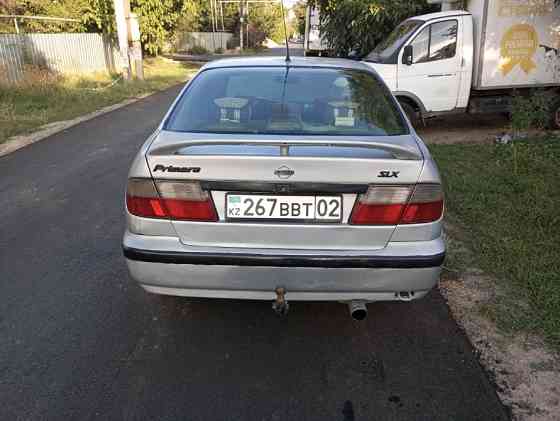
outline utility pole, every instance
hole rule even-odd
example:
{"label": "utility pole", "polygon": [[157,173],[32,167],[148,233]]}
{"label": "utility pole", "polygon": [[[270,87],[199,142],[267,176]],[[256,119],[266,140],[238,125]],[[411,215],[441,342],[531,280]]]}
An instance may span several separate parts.
{"label": "utility pole", "polygon": [[246,41],[247,48],[250,48],[249,41],[249,0],[247,0],[246,5],[245,16],[246,14],[246,30],[247,36]]}
{"label": "utility pole", "polygon": [[223,5],[221,1],[220,2],[220,13],[221,17],[222,31],[223,32],[225,31],[224,22],[224,16]]}
{"label": "utility pole", "polygon": [[130,11],[130,0],[114,0],[115,17],[116,21],[119,49],[121,57],[124,63],[123,76],[126,81],[132,80],[132,63],[134,66],[134,71],[136,78],[143,80],[144,77],[139,25],[137,16]]}
{"label": "utility pole", "polygon": [[131,60],[134,64],[134,71],[136,79],[144,80],[143,62],[141,42],[140,39],[140,31],[138,19],[136,14],[130,13],[127,19],[128,27],[128,38],[130,41],[132,47],[131,50]]}
{"label": "utility pole", "polygon": [[212,43],[213,53],[216,49],[215,37],[216,25],[216,19],[214,5],[214,1],[210,0],[210,6],[212,22]]}
{"label": "utility pole", "polygon": [[124,81],[130,81],[132,76],[129,58],[128,43],[128,27],[126,18],[130,13],[130,4],[129,0],[114,0],[114,6],[118,40],[119,50],[121,58],[124,64],[123,73]]}
{"label": "utility pole", "polygon": [[240,12],[240,49],[242,52],[243,48],[243,44],[244,32],[243,28],[244,18],[244,13],[243,2],[241,1],[239,2]]}

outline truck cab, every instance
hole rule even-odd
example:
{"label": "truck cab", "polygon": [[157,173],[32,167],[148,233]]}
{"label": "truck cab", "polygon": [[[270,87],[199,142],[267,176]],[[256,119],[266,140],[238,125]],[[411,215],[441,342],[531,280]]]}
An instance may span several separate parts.
{"label": "truck cab", "polygon": [[410,117],[420,112],[423,117],[443,113],[465,111],[468,104],[473,72],[473,16],[467,11],[449,11],[418,16],[406,20],[396,27],[393,32],[362,60],[368,65],[375,69],[383,78]]}
{"label": "truck cab", "polygon": [[413,123],[418,119],[442,114],[466,112],[473,113],[510,112],[513,95],[531,95],[535,89],[543,91],[550,100],[549,107],[551,114],[550,127],[560,129],[560,9],[560,2],[550,2],[545,6],[538,4],[527,4],[521,8],[516,8],[504,3],[478,0],[468,0],[466,10],[454,10],[411,17],[396,27],[388,37],[363,59],[365,63],[375,69],[383,78]]}

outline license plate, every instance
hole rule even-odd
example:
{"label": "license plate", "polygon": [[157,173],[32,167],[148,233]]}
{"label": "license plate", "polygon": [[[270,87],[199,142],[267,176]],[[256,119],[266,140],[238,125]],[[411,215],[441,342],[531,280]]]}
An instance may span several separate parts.
{"label": "license plate", "polygon": [[339,222],[342,218],[342,196],[322,196],[306,195],[298,196],[276,195],[259,195],[233,194],[231,193],[226,195],[226,218],[230,220],[287,220],[291,221],[295,220],[317,222]]}

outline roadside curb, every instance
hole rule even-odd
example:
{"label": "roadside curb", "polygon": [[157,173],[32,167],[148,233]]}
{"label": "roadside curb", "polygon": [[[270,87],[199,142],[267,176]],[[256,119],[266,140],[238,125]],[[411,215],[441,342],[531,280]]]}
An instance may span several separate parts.
{"label": "roadside curb", "polygon": [[119,103],[104,107],[96,111],[82,115],[73,119],[58,121],[41,126],[35,131],[30,134],[22,135],[17,135],[9,138],[4,142],[0,144],[0,158],[34,143],[38,142],[74,126],[119,109],[139,101],[157,92],[151,92],[128,99]]}
{"label": "roadside curb", "polygon": [[211,54],[195,55],[179,53],[164,55],[166,58],[177,61],[192,62],[200,62],[204,63],[208,62],[222,59],[237,58],[245,58],[258,57],[260,53],[238,54]]}
{"label": "roadside curb", "polygon": [[237,57],[232,55],[224,55],[218,56],[207,54],[209,55],[201,55],[179,54],[172,54],[164,57],[177,61],[196,62],[201,62],[203,63],[212,61],[220,58]]}

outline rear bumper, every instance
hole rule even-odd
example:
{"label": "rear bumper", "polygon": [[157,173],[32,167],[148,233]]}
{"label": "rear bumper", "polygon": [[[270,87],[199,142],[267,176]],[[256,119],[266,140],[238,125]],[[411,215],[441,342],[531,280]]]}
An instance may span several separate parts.
{"label": "rear bumper", "polygon": [[381,250],[363,252],[353,251],[342,251],[335,256],[333,252],[281,250],[249,250],[191,247],[181,244],[177,238],[135,235],[127,232],[124,237],[123,248],[131,276],[147,290],[154,293],[200,297],[248,299],[275,299],[275,288],[282,285],[287,291],[287,298],[293,300],[347,301],[357,299],[371,301],[400,300],[399,292],[414,292],[413,298],[421,298],[437,283],[445,254],[445,248],[442,239],[410,243],[391,243]]}
{"label": "rear bumper", "polygon": [[125,257],[130,260],[142,262],[187,265],[230,266],[253,266],[311,268],[386,268],[405,269],[440,267],[445,257],[445,252],[432,255],[398,256],[377,256],[373,255],[341,256],[285,255],[242,253],[237,254],[214,252],[180,252],[153,250],[144,250],[123,246],[123,252]]}

